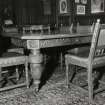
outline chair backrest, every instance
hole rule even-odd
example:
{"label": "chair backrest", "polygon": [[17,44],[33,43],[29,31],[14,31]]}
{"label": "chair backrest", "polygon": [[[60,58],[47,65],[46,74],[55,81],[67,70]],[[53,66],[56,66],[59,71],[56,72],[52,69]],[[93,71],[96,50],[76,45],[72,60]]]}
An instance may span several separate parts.
{"label": "chair backrest", "polygon": [[79,33],[89,33],[93,32],[94,28],[94,23],[91,25],[81,25],[78,23],[77,22],[77,27],[76,32]]}
{"label": "chair backrest", "polygon": [[91,62],[94,58],[99,57],[105,56],[105,24],[100,24],[100,19],[98,19],[96,24],[95,25],[92,38],[91,46],[89,55],[90,63],[93,63]]}
{"label": "chair backrest", "polygon": [[69,34],[74,32],[72,32],[73,30],[73,24],[69,25],[71,26],[61,26],[59,31],[61,32],[59,33],[68,33]]}

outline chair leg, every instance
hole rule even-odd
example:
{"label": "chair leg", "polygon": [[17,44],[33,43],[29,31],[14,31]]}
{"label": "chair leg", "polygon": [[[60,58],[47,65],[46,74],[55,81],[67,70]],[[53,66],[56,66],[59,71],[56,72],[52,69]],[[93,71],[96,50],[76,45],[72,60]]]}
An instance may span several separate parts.
{"label": "chair leg", "polygon": [[27,88],[29,88],[29,80],[28,67],[28,63],[26,61],[25,66],[25,70],[26,82]]}
{"label": "chair leg", "polygon": [[44,53],[44,64],[46,64],[46,55]]}
{"label": "chair leg", "polygon": [[[74,66],[71,64],[66,63],[65,66],[66,64],[66,84],[68,88],[69,86],[69,81],[72,82],[74,76],[76,71],[76,66],[72,67]],[[70,75],[69,73],[70,71]]]}
{"label": "chair leg", "polygon": [[66,85],[68,89],[69,85],[69,75],[68,70],[69,72],[68,68],[69,70],[69,64],[67,64],[67,61],[65,65],[66,65]]}
{"label": "chair leg", "polygon": [[0,81],[2,77],[2,68],[0,66]]}
{"label": "chair leg", "polygon": [[72,65],[71,63],[70,68],[70,82],[72,82],[75,75],[77,71],[77,66],[76,65]]}
{"label": "chair leg", "polygon": [[61,52],[60,55],[60,68],[62,71],[63,67],[63,52]]}
{"label": "chair leg", "polygon": [[18,82],[19,78],[19,71],[17,66],[16,68],[16,79]]}
{"label": "chair leg", "polygon": [[89,66],[88,69],[88,85],[89,97],[89,102],[92,103],[93,103],[93,85],[92,72],[92,66]]}

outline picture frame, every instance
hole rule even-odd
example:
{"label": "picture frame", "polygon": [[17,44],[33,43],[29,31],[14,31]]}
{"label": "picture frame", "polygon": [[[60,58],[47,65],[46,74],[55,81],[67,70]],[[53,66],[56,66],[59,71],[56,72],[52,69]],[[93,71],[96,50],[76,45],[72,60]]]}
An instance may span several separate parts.
{"label": "picture frame", "polygon": [[59,0],[59,13],[62,14],[67,14],[68,13],[67,0]]}
{"label": "picture frame", "polygon": [[75,3],[79,3],[79,0],[75,0]]}
{"label": "picture frame", "polygon": [[100,13],[104,12],[104,0],[91,0],[91,13]]}
{"label": "picture frame", "polygon": [[87,4],[87,0],[81,0],[82,5],[83,4]]}
{"label": "picture frame", "polygon": [[77,15],[85,15],[85,5],[77,5]]}

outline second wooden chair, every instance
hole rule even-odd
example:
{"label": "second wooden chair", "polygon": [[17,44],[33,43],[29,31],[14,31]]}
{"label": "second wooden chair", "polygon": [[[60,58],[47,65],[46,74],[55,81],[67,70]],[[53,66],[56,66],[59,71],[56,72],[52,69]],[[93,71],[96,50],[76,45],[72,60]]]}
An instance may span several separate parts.
{"label": "second wooden chair", "polygon": [[[66,54],[65,56],[66,72],[66,84],[68,88],[69,84],[77,87],[80,89],[85,90],[88,92],[89,96],[89,100],[90,104],[92,101],[92,103],[94,102],[93,98],[94,100],[94,93],[96,93],[100,91],[102,91],[103,88],[99,88],[96,90],[94,90],[94,87],[95,83],[94,85],[95,77],[93,75],[93,68],[97,68],[100,67],[105,66],[105,34],[104,36],[105,32],[105,24],[100,24],[100,20],[98,19],[94,29],[92,39],[90,48],[87,50],[82,51],[84,52],[79,52],[75,54],[71,53],[72,54]],[[76,71],[74,68],[72,71],[71,65],[74,65],[88,69],[87,70],[87,81],[85,81],[89,84],[85,85],[87,84],[80,86],[82,85],[77,85],[72,82],[74,76],[75,76]],[[105,82],[99,80],[97,83],[101,83],[105,84]],[[87,88],[85,87],[86,85],[87,87]],[[70,70],[69,68],[70,65]],[[69,73],[70,71],[70,75]]]}

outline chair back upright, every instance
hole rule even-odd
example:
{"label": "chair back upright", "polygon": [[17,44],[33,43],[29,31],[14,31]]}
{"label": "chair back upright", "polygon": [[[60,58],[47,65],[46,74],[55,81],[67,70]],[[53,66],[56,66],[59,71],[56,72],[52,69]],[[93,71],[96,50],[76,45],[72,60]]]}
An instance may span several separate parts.
{"label": "chair back upright", "polygon": [[98,56],[102,56],[100,57],[105,56],[105,24],[101,24],[100,26],[98,39],[96,49],[95,56],[97,57]]}
{"label": "chair back upright", "polygon": [[95,27],[93,33],[91,45],[90,49],[89,58],[89,63],[91,63],[92,65],[92,63],[94,59],[94,58],[98,57],[102,57],[105,56],[105,24],[100,24],[100,19],[98,19],[95,25]]}

